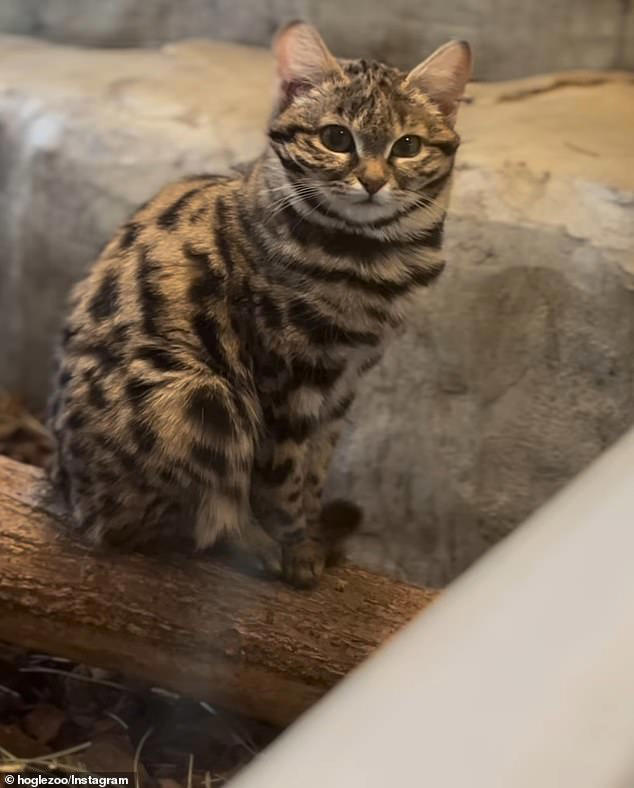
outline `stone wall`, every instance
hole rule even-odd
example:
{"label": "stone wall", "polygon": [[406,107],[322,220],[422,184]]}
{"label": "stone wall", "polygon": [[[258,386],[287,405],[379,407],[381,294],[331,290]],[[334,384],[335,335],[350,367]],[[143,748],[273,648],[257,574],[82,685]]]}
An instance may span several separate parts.
{"label": "stone wall", "polygon": [[62,43],[114,47],[151,46],[181,38],[200,36],[267,46],[275,29],[283,22],[299,17],[316,23],[336,53],[342,56],[383,58],[405,68],[413,65],[440,44],[451,38],[469,39],[477,53],[476,70],[478,79],[497,80],[568,68],[634,68],[634,6],[626,0],[551,0],[547,2],[523,2],[519,0],[498,0],[494,3],[477,0],[449,4],[443,0],[353,0],[177,0],[2,0],[0,7],[0,32],[42,36]]}
{"label": "stone wall", "polygon": [[[461,109],[460,128],[463,137],[447,239],[448,270],[424,298],[413,324],[363,386],[331,474],[329,494],[350,496],[364,505],[366,522],[352,549],[356,559],[411,579],[436,584],[453,577],[593,459],[632,423],[634,412],[634,221],[634,176],[630,141],[634,138],[634,76],[620,73],[577,72],[469,88],[472,101]],[[185,173],[223,169],[258,152],[269,107],[271,63],[266,50],[219,43],[172,44],[161,50],[83,50],[14,37],[0,38],[0,384],[24,392],[35,407],[45,399],[51,351],[69,287],[81,275],[120,221],[164,182]]]}

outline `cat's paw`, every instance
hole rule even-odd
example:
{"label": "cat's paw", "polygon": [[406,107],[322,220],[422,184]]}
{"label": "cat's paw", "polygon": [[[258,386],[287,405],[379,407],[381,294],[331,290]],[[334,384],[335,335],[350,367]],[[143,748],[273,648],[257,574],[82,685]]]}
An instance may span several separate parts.
{"label": "cat's paw", "polygon": [[317,585],[325,567],[325,551],[323,546],[320,542],[310,539],[306,539],[291,545],[285,545],[283,549],[283,578],[290,584],[298,588],[310,588]]}

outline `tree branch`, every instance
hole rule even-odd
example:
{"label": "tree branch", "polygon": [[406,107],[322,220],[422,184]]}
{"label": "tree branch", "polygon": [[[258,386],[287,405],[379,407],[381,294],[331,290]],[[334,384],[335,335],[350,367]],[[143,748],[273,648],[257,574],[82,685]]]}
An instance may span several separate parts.
{"label": "tree branch", "polygon": [[99,554],[69,533],[62,510],[51,502],[48,485],[41,470],[0,457],[0,640],[96,665],[278,724],[290,722],[434,598],[435,593],[406,585],[350,566],[329,570],[317,590],[302,593],[278,583],[244,575],[220,562],[182,557],[159,558],[132,554]]}

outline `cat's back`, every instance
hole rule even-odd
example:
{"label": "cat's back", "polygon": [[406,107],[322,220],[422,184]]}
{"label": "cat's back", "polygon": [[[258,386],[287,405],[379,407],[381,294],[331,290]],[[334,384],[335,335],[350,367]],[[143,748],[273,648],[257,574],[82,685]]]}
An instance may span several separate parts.
{"label": "cat's back", "polygon": [[73,441],[77,455],[82,443],[90,443],[91,454],[99,451],[99,440],[126,446],[138,442],[150,452],[150,429],[140,424],[140,405],[147,421],[159,422],[168,396],[172,405],[179,400],[178,390],[209,379],[210,368],[222,371],[222,366],[238,365],[237,349],[228,326],[227,300],[232,274],[218,249],[224,234],[230,231],[232,197],[240,181],[220,176],[199,176],[166,185],[119,228],[83,280],[75,287],[63,333],[49,409],[49,421],[54,433],[68,444]]}
{"label": "cat's back", "polygon": [[116,232],[83,279],[75,286],[70,299],[70,309],[63,334],[62,356],[67,359],[86,350],[86,341],[91,345],[102,343],[113,353],[127,340],[158,342],[167,335],[179,331],[179,321],[188,318],[204,296],[222,296],[222,282],[227,277],[220,258],[214,267],[211,253],[216,241],[217,225],[228,221],[222,214],[226,203],[236,188],[236,181],[227,177],[200,175],[168,184],[136,211]]}

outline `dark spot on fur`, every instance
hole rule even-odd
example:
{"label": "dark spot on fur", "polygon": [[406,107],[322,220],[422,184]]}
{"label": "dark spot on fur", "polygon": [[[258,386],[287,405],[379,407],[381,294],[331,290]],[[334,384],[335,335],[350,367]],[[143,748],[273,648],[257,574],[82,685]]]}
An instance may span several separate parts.
{"label": "dark spot on fur", "polygon": [[259,293],[259,309],[266,324],[269,329],[274,330],[280,329],[282,326],[282,319],[283,313],[281,307],[277,304],[265,293]]}
{"label": "dark spot on fur", "polygon": [[66,468],[62,465],[58,465],[55,479],[57,486],[60,491],[64,501],[68,506],[71,488],[70,476]]}
{"label": "dark spot on fur", "polygon": [[78,329],[67,325],[63,328],[62,335],[61,343],[63,347],[66,347],[78,333]]}
{"label": "dark spot on fur", "polygon": [[460,140],[457,133],[454,138],[446,141],[438,142],[431,142],[430,144],[434,147],[438,148],[441,152],[447,156],[453,155],[457,150],[460,144]]}
{"label": "dark spot on fur", "polygon": [[276,147],[272,147],[284,169],[295,175],[304,175],[305,171],[304,168]]}
{"label": "dark spot on fur", "polygon": [[321,345],[341,344],[353,346],[358,345],[376,346],[380,340],[377,334],[369,332],[362,332],[344,328],[333,321],[304,299],[297,297],[290,302],[289,311],[289,317],[296,326],[305,332],[312,342]]}
{"label": "dark spot on fur", "polygon": [[302,125],[294,124],[281,128],[277,128],[269,130],[269,137],[272,141],[286,144],[292,141],[299,134],[312,134],[314,130]]}
{"label": "dark spot on fur", "polygon": [[205,469],[209,469],[221,476],[225,475],[227,471],[227,460],[224,454],[220,450],[210,447],[199,442],[194,442],[191,447],[190,452],[191,457],[194,462]]}
{"label": "dark spot on fur", "polygon": [[80,428],[84,425],[85,421],[83,414],[76,410],[74,410],[69,413],[66,423],[66,426],[72,429],[76,429]]}
{"label": "dark spot on fur", "polygon": [[221,257],[223,264],[225,270],[230,273],[234,269],[234,264],[230,247],[228,241],[229,234],[227,222],[226,207],[221,197],[216,200],[214,230],[216,246]]}
{"label": "dark spot on fur", "polygon": [[296,358],[292,360],[291,371],[291,377],[288,385],[287,392],[303,386],[309,386],[324,390],[329,390],[344,371],[344,365],[333,363],[326,364],[320,361],[312,362]]}
{"label": "dark spot on fur", "polygon": [[95,343],[86,345],[81,347],[81,354],[94,356],[98,363],[103,374],[107,374],[116,368],[121,362],[121,357],[105,343]]}
{"label": "dark spot on fur", "polygon": [[255,355],[255,367],[258,378],[272,380],[277,380],[287,375],[288,369],[286,360],[278,354],[272,351],[266,351],[263,349]]}
{"label": "dark spot on fur", "polygon": [[141,406],[157,384],[151,381],[143,380],[139,378],[130,378],[125,385],[125,389],[128,399],[133,406]]}
{"label": "dark spot on fur", "polygon": [[118,279],[116,273],[111,270],[105,273],[97,290],[90,302],[88,310],[93,319],[98,322],[113,315],[117,311],[119,302],[119,292]]}
{"label": "dark spot on fur", "polygon": [[154,447],[157,441],[157,436],[154,430],[147,424],[138,420],[134,420],[130,425],[130,430],[135,444],[140,451],[146,454],[150,453]]}
{"label": "dark spot on fur", "polygon": [[193,328],[208,356],[210,367],[215,371],[230,379],[233,377],[229,364],[221,344],[221,334],[219,326],[216,320],[211,315],[201,312],[194,317],[193,324]]}
{"label": "dark spot on fur", "polygon": [[203,219],[209,220],[210,207],[206,204],[202,206],[191,212],[189,219],[190,224],[195,224]]}
{"label": "dark spot on fur", "polygon": [[425,245],[431,248],[440,249],[442,246],[444,234],[444,219],[435,224],[434,226],[427,231],[425,238]]}
{"label": "dark spot on fur", "polygon": [[182,213],[190,201],[201,189],[195,188],[186,192],[177,199],[170,207],[160,214],[157,220],[157,225],[163,229],[170,230],[174,230],[178,224]]}
{"label": "dark spot on fur", "polygon": [[267,483],[273,486],[278,486],[283,484],[288,478],[292,472],[295,464],[291,458],[287,458],[285,461],[277,465],[273,465],[265,468],[261,472],[264,479]]}
{"label": "dark spot on fur", "polygon": [[227,436],[234,432],[234,425],[230,413],[222,396],[209,388],[199,388],[194,391],[188,403],[186,413],[187,417],[193,424],[207,433]]}
{"label": "dark spot on fur", "polygon": [[157,371],[172,372],[183,371],[187,369],[187,365],[173,355],[171,352],[164,348],[151,345],[139,347],[136,351],[136,357],[146,361],[152,365]]}
{"label": "dark spot on fur", "polygon": [[420,287],[426,287],[428,286],[437,279],[444,269],[445,265],[444,261],[439,261],[433,266],[426,268],[418,268],[410,272],[411,281],[414,285]]}
{"label": "dark spot on fur", "polygon": [[130,332],[130,326],[127,324],[120,324],[113,327],[108,337],[108,341],[110,345],[120,351],[129,338]]}
{"label": "dark spot on fur", "polygon": [[224,294],[225,284],[225,276],[211,266],[209,253],[196,251],[190,244],[186,244],[183,249],[185,256],[194,267],[197,274],[189,287],[188,296],[194,307],[206,307],[210,299],[216,299]]}
{"label": "dark spot on fur", "polygon": [[267,426],[270,433],[280,443],[290,440],[298,444],[302,444],[317,427],[318,423],[315,419],[296,417],[289,417],[285,415],[277,415],[272,417],[267,417]]}
{"label": "dark spot on fur", "polygon": [[99,410],[106,408],[107,404],[103,389],[99,383],[94,380],[90,380],[88,384],[88,401],[93,407]]}
{"label": "dark spot on fur", "polygon": [[143,249],[139,255],[137,276],[143,328],[146,334],[153,335],[158,335],[157,320],[165,303],[165,298],[158,288],[155,280],[161,269],[160,264],[150,259],[148,250]]}
{"label": "dark spot on fur", "polygon": [[110,518],[114,516],[119,511],[119,506],[115,498],[111,495],[106,495],[102,497],[100,504],[100,514],[104,517]]}
{"label": "dark spot on fur", "polygon": [[119,249],[124,250],[129,249],[134,244],[137,239],[141,229],[140,225],[134,222],[130,222],[124,226],[120,240]]}
{"label": "dark spot on fur", "polygon": [[136,460],[131,454],[126,451],[122,449],[118,448],[115,452],[117,458],[126,471],[134,471],[138,470],[138,465]]}

